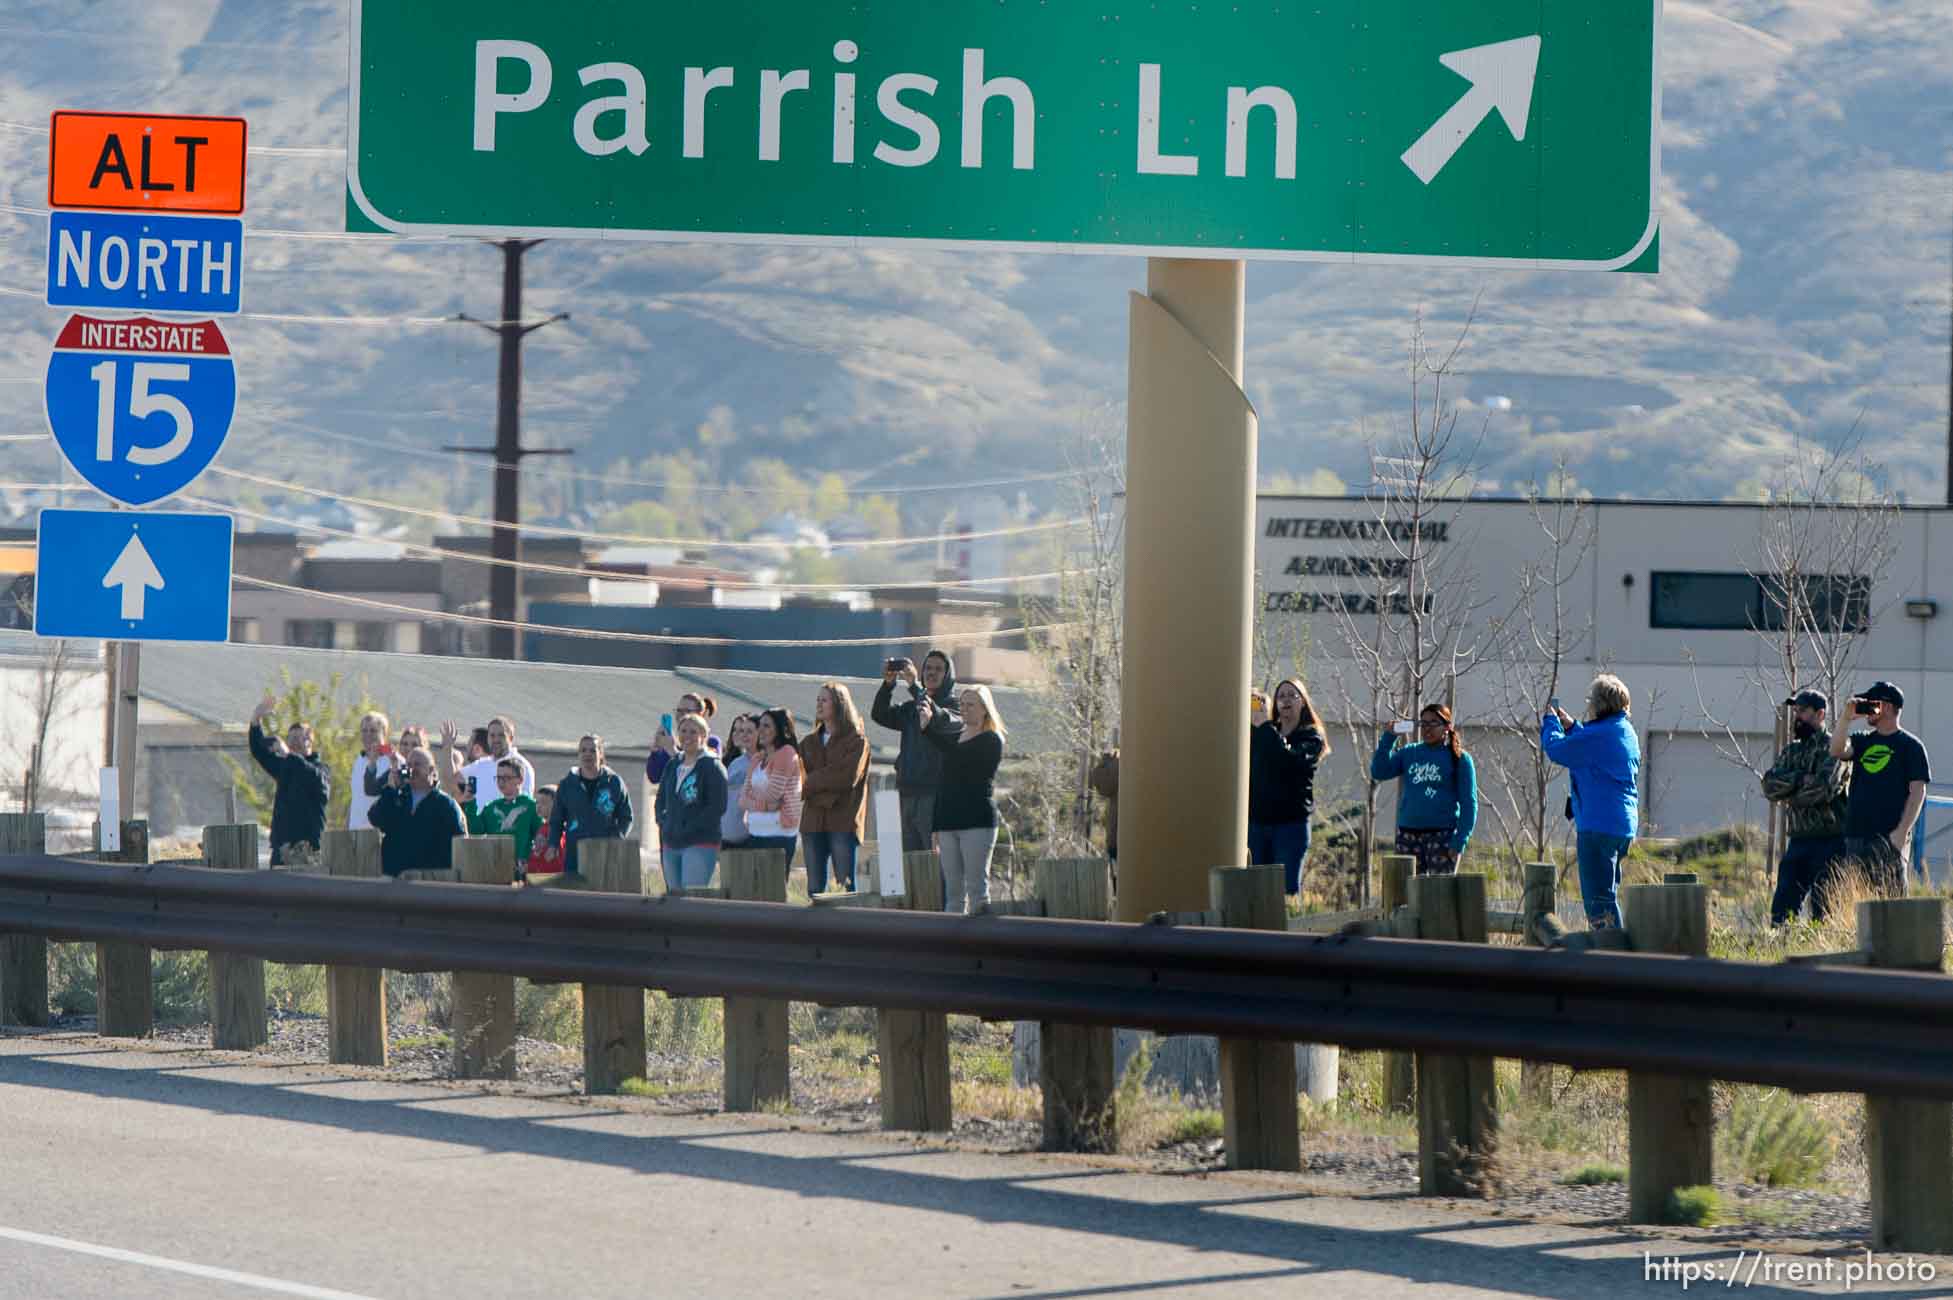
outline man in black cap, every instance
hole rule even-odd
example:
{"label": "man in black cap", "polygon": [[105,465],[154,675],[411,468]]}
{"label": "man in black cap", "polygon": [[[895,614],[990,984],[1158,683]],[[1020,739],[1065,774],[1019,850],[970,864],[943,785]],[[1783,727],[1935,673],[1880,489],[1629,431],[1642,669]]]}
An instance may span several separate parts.
{"label": "man in black cap", "polygon": [[1851,733],[1841,728],[1831,741],[1830,753],[1851,765],[1850,789],[1845,831],[1847,856],[1862,864],[1874,888],[1886,897],[1903,897],[1912,830],[1924,804],[1930,775],[1927,751],[1917,737],[1898,726],[1904,698],[1896,684],[1880,680],[1851,701],[1854,720],[1862,717],[1871,723],[1871,731]]}
{"label": "man in black cap", "polygon": [[1846,769],[1830,752],[1832,739],[1825,726],[1828,699],[1820,692],[1804,689],[1785,702],[1791,713],[1793,737],[1761,779],[1765,799],[1783,807],[1787,830],[1786,847],[1778,867],[1777,882],[1771,906],[1771,924],[1776,927],[1798,916],[1808,896],[1814,921],[1826,917],[1833,862],[1845,854]]}

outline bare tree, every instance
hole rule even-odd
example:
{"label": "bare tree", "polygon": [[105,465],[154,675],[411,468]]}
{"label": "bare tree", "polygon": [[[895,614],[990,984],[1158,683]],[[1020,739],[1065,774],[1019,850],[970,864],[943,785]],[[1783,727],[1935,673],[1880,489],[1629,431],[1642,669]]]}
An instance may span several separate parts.
{"label": "bare tree", "polygon": [[[1821,689],[1837,708],[1842,704],[1869,631],[1896,598],[1878,595],[1897,548],[1898,503],[1882,483],[1882,468],[1867,457],[1856,425],[1835,448],[1798,443],[1767,485],[1768,502],[1745,565],[1758,593],[1748,622],[1758,641],[1759,659],[1747,675],[1749,687],[1769,702],[1776,722],[1769,752],[1745,737],[1705,699],[1698,674],[1696,686],[1704,733],[1731,764],[1756,775],[1785,741],[1781,701],[1804,689]],[[1776,808],[1771,809],[1771,851],[1776,850]]]}
{"label": "bare tree", "polygon": [[[55,727],[73,711],[73,696],[89,675],[88,667],[75,642],[65,639],[40,639],[31,678],[15,691],[16,702],[32,720],[26,734],[12,739],[12,765],[22,772],[21,807],[26,813],[40,810],[47,792],[45,773],[59,770],[60,744]],[[10,596],[31,627],[33,611],[32,598],[17,588]]]}
{"label": "bare tree", "polygon": [[[1482,617],[1491,601],[1481,594],[1467,548],[1452,544],[1451,534],[1475,480],[1478,443],[1463,444],[1458,438],[1459,406],[1447,392],[1477,312],[1475,307],[1441,357],[1427,344],[1422,313],[1414,319],[1409,352],[1410,403],[1407,421],[1384,439],[1365,434],[1373,464],[1368,516],[1352,530],[1368,552],[1351,559],[1371,590],[1326,601],[1354,674],[1340,678],[1344,717],[1355,753],[1366,753],[1378,727],[1391,718],[1410,717],[1439,690],[1453,698],[1457,682],[1479,666],[1500,620]],[[1378,786],[1366,773],[1360,837],[1365,848],[1374,843]]]}
{"label": "bare tree", "polygon": [[1560,695],[1569,664],[1586,649],[1593,630],[1593,612],[1575,618],[1569,590],[1579,581],[1596,539],[1591,502],[1563,494],[1568,480],[1564,460],[1557,465],[1550,496],[1531,484],[1525,496],[1541,542],[1539,557],[1517,574],[1517,605],[1497,649],[1500,742],[1484,749],[1480,761],[1493,769],[1498,785],[1489,792],[1481,780],[1481,800],[1498,824],[1516,868],[1528,861],[1547,861],[1550,827],[1555,827],[1552,792],[1560,770],[1547,759],[1540,745],[1538,723],[1544,704]]}
{"label": "bare tree", "polygon": [[1030,635],[1030,644],[1045,662],[1044,682],[1033,694],[1054,739],[1051,756],[1012,793],[1044,853],[1089,852],[1094,821],[1090,771],[1098,755],[1109,748],[1118,722],[1123,619],[1122,546],[1125,473],[1122,432],[1105,412],[1087,422],[1065,445],[1074,512],[1085,521],[1082,528],[1063,533],[1053,556],[1058,577],[1047,609],[1035,621],[1047,629]]}

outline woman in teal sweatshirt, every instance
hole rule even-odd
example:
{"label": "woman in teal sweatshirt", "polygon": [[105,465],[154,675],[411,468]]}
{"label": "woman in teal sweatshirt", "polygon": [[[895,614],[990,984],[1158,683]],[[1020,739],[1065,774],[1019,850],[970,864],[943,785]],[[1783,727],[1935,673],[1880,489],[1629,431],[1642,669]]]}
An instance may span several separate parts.
{"label": "woman in teal sweatshirt", "polygon": [[1475,764],[1463,747],[1449,707],[1427,704],[1419,716],[1419,741],[1400,745],[1404,738],[1393,729],[1383,732],[1371,763],[1371,778],[1378,782],[1403,778],[1397,812],[1396,851],[1416,857],[1418,874],[1453,874],[1474,829],[1477,812]]}

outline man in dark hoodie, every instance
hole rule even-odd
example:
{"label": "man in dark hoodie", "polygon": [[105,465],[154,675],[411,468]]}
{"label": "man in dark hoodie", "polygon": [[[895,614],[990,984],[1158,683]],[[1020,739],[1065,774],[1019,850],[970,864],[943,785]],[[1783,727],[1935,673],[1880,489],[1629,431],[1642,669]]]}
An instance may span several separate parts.
{"label": "man in dark hoodie", "polygon": [[881,726],[902,733],[896,768],[904,851],[927,851],[931,846],[935,799],[944,763],[940,749],[923,739],[923,725],[915,702],[926,694],[935,704],[927,728],[931,735],[953,738],[959,735],[963,726],[955,695],[955,676],[947,654],[932,648],[923,659],[919,686],[916,665],[905,658],[885,661],[883,682],[874,699],[870,716]]}
{"label": "man in dark hoodie", "polygon": [[370,811],[371,824],[382,832],[382,873],[389,878],[408,870],[444,870],[452,868],[452,842],[468,835],[465,816],[456,800],[438,788],[438,774],[432,751],[424,747],[415,750],[407,760],[404,779],[400,765],[389,770],[387,786]]}
{"label": "man in dark hoodie", "polygon": [[293,722],[282,743],[266,735],[263,723],[277,708],[275,697],[267,694],[252,715],[248,733],[249,749],[254,760],[273,779],[275,789],[270,834],[272,865],[284,865],[288,847],[307,845],[311,853],[317,854],[325,825],[330,786],[329,774],[314,752],[314,729],[301,722]]}

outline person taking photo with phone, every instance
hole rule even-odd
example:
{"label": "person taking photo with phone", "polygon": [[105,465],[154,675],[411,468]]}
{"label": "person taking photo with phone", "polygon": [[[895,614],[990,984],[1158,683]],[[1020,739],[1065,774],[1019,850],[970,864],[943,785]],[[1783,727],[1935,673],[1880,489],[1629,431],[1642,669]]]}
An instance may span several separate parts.
{"label": "person taking photo with phone", "polygon": [[957,732],[947,735],[931,725],[936,706],[926,697],[916,705],[923,715],[921,735],[942,754],[941,782],[933,803],[933,828],[938,840],[945,887],[945,911],[977,914],[986,910],[989,901],[990,869],[999,827],[994,781],[1003,756],[1007,731],[987,685],[965,686],[957,699],[961,725]]}
{"label": "person taking photo with phone", "polygon": [[1576,858],[1584,906],[1591,929],[1621,928],[1622,922],[1617,902],[1623,863],[1638,829],[1640,750],[1629,712],[1631,701],[1626,683],[1610,673],[1595,677],[1589,689],[1586,722],[1578,722],[1553,701],[1542,715],[1540,739],[1541,751],[1549,761],[1568,769],[1570,815],[1576,830]]}
{"label": "person taking photo with phone", "polygon": [[[932,648],[924,657],[919,671],[913,660],[898,657],[884,660],[882,683],[871,705],[870,715],[876,723],[901,734],[896,770],[904,852],[930,850],[935,802],[943,773],[943,750],[925,741],[925,735],[936,740],[955,740],[963,726],[954,670],[946,653]],[[926,698],[931,704],[926,723],[918,705]]]}
{"label": "person taking photo with phone", "polygon": [[[1474,830],[1477,813],[1475,763],[1464,749],[1449,707],[1430,703],[1421,710],[1417,723],[1400,722],[1383,731],[1370,766],[1371,779],[1379,783],[1401,779],[1396,821],[1395,851],[1415,857],[1417,874],[1453,874]],[[1413,728],[1418,738],[1409,740]]]}
{"label": "person taking photo with phone", "polygon": [[1249,763],[1248,858],[1250,865],[1282,865],[1285,891],[1290,898],[1300,895],[1303,866],[1309,849],[1315,777],[1320,763],[1332,750],[1328,736],[1301,680],[1290,678],[1279,683],[1273,694],[1273,717],[1263,717],[1260,693],[1251,691]]}
{"label": "person taking photo with phone", "polygon": [[1889,681],[1879,681],[1853,699],[1851,723],[1868,722],[1869,731],[1852,731],[1842,727],[1831,739],[1830,754],[1850,766],[1850,785],[1844,830],[1846,857],[1859,863],[1873,886],[1884,898],[1904,897],[1913,829],[1923,807],[1931,778],[1928,754],[1922,742],[1899,725],[1905,697],[1898,687]]}

